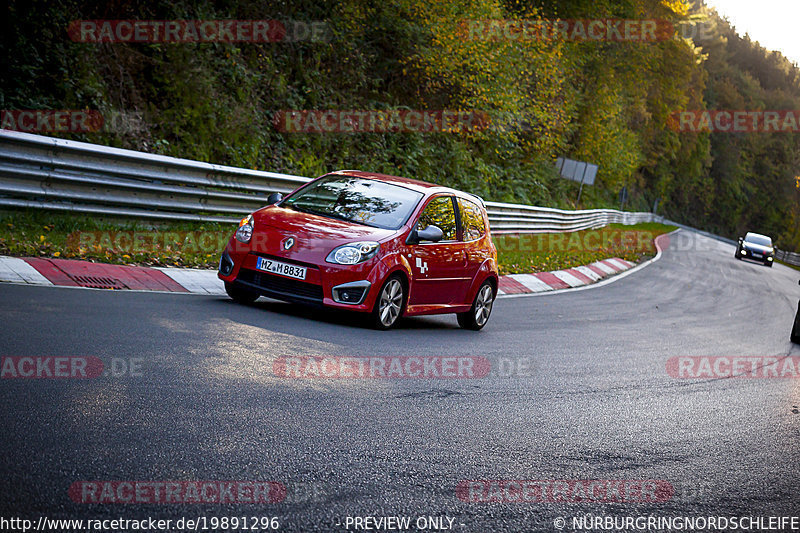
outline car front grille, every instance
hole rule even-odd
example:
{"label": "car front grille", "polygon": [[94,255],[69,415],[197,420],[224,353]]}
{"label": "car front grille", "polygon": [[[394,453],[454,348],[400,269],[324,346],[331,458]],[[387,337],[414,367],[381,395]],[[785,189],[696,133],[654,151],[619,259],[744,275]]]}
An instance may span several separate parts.
{"label": "car front grille", "polygon": [[314,284],[267,273],[242,268],[237,276],[237,280],[259,289],[265,295],[282,299],[295,300],[312,303],[317,303],[321,304],[323,300],[323,291],[321,286]]}

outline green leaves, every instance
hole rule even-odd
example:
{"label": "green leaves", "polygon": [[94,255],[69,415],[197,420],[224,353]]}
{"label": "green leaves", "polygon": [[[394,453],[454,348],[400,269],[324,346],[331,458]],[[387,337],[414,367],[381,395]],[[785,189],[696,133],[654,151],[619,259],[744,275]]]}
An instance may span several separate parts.
{"label": "green leaves", "polygon": [[[800,71],[788,61],[739,36],[725,22],[683,0],[404,0],[323,2],[304,0],[295,2],[235,0],[222,6],[208,2],[195,6],[179,3],[121,7],[117,14],[78,0],[58,0],[47,4],[12,0],[0,37],[0,51],[10,64],[0,75],[1,109],[97,109],[106,117],[123,117],[97,133],[62,134],[82,140],[237,166],[314,176],[339,168],[359,168],[413,177],[465,189],[488,199],[563,207],[615,207],[620,187],[630,190],[629,206],[644,209],[660,197],[662,214],[732,235],[749,228],[774,235],[783,247],[800,247],[800,189],[794,188],[794,177],[800,174],[800,139],[790,134],[712,134],[672,130],[669,117],[676,111],[711,109],[793,109],[800,98]],[[232,19],[283,18],[326,22],[332,38],[325,42],[237,43],[75,43],[65,31],[71,20],[103,17],[125,19]],[[517,126],[461,132],[281,133],[272,125],[276,110],[450,110],[486,113]],[[474,29],[503,25],[503,21],[607,18],[652,19],[705,26],[693,41],[680,37],[653,43],[621,42],[577,42],[535,39],[479,38]],[[581,206],[574,205],[578,184],[557,177],[553,161],[561,155],[599,164],[597,185],[584,189]],[[761,206],[757,213],[745,207],[749,199]]]}

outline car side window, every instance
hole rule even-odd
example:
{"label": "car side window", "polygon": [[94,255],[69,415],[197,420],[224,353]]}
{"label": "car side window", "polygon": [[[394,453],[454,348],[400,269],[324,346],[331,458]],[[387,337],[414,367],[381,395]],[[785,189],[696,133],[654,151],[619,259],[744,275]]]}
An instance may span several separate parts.
{"label": "car side window", "polygon": [[460,211],[463,236],[463,241],[470,241],[478,239],[484,236],[486,231],[482,209],[477,205],[471,201],[460,198],[458,199]]}
{"label": "car side window", "polygon": [[418,220],[416,228],[423,229],[430,225],[434,225],[440,228],[444,234],[442,241],[453,241],[457,239],[457,229],[455,211],[453,205],[452,197],[448,196],[439,196],[432,199],[423,210]]}

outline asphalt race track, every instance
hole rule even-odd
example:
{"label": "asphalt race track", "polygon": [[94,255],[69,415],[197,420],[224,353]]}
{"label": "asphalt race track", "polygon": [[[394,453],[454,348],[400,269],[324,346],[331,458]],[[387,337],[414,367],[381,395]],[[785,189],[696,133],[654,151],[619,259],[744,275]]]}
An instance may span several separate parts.
{"label": "asphalt race track", "polygon": [[[407,319],[390,332],[372,331],[351,317],[262,299],[249,308],[220,297],[0,285],[0,356],[96,356],[114,369],[95,379],[1,379],[2,516],[65,518],[159,518],[244,516],[279,517],[281,531],[359,531],[346,517],[397,516],[451,518],[453,532],[556,531],[554,520],[586,515],[633,516],[776,516],[797,514],[800,502],[800,380],[787,378],[677,379],[667,373],[667,360],[680,356],[800,356],[788,338],[800,294],[800,271],[734,260],[734,247],[685,231],[675,234],[660,260],[610,285],[585,290],[498,300],[487,328],[477,333],[459,329],[454,316]],[[95,480],[251,480],[280,482],[289,492],[280,504],[177,504],[75,503],[68,492],[72,483]],[[481,356],[492,362],[493,375],[477,379],[300,379],[275,376],[272,364],[278,357],[293,356]],[[458,499],[455,488],[464,480],[663,480],[675,491],[665,502],[477,502]]]}

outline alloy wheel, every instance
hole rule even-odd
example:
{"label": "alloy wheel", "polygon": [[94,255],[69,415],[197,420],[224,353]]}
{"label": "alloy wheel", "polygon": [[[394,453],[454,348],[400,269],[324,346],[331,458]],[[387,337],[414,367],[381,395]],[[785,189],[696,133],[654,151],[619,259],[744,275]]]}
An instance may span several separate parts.
{"label": "alloy wheel", "polygon": [[475,321],[478,326],[483,326],[488,321],[492,308],[494,299],[493,296],[493,291],[491,286],[487,284],[482,287],[475,302]]}
{"label": "alloy wheel", "polygon": [[393,278],[384,286],[380,296],[378,314],[381,324],[387,327],[391,326],[398,318],[402,309],[403,299],[403,290],[401,282],[397,279]]}

